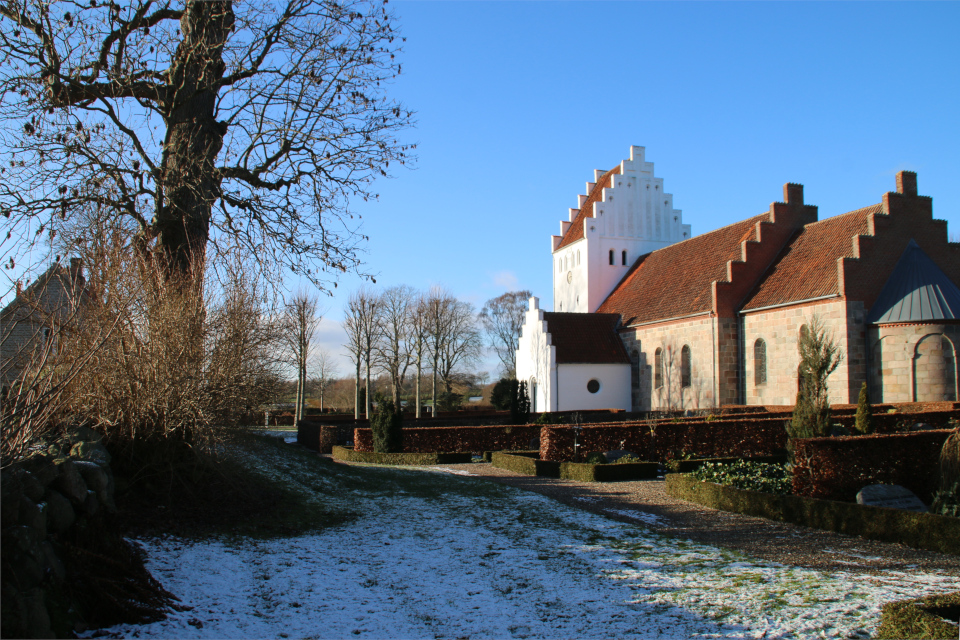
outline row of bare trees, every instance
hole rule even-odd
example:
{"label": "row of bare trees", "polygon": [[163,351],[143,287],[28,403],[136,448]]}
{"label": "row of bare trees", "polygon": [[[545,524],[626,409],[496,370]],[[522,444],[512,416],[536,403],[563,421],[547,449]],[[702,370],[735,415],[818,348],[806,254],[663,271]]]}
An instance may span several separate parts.
{"label": "row of bare trees", "polygon": [[483,349],[482,335],[478,327],[478,318],[471,304],[458,299],[441,287],[434,287],[423,293],[408,286],[399,285],[377,294],[368,289],[360,289],[351,295],[345,309],[344,327],[347,335],[347,349],[356,371],[355,404],[355,418],[361,415],[360,399],[361,369],[364,373],[365,397],[364,415],[369,416],[371,399],[370,384],[372,370],[379,369],[389,374],[394,405],[400,407],[400,397],[404,383],[411,368],[415,370],[415,390],[416,416],[420,418],[423,372],[428,369],[432,374],[432,407],[438,407],[438,379],[447,394],[451,393],[456,373],[479,359]]}

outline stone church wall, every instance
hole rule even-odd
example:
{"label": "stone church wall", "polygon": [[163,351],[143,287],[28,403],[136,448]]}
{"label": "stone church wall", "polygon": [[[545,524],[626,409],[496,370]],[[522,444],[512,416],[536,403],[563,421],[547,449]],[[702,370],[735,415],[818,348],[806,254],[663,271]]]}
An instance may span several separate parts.
{"label": "stone church wall", "polygon": [[[793,405],[796,399],[799,358],[797,343],[802,325],[808,325],[815,314],[819,317],[824,327],[842,349],[845,356],[838,368],[828,378],[829,397],[832,404],[856,403],[861,383],[865,380],[866,367],[862,334],[863,320],[863,305],[859,303],[848,304],[840,298],[749,313],[743,317],[744,336],[743,347],[745,402],[750,405]],[[758,378],[758,362],[756,344],[758,339],[764,340],[766,355],[766,379]]]}
{"label": "stone church wall", "polygon": [[957,401],[957,349],[960,344],[960,324],[925,324],[884,325],[870,328],[869,341],[871,346],[870,371],[870,385],[871,401],[875,403],[908,402],[922,402],[948,400]]}
{"label": "stone church wall", "polygon": [[[698,409],[716,406],[717,391],[713,371],[714,355],[717,333],[713,318],[706,314],[685,320],[620,330],[620,334],[632,363],[632,410],[639,411],[678,409]],[[690,386],[684,386],[681,378],[682,350],[685,345],[690,348]],[[658,347],[661,351],[662,376],[658,387],[655,373],[656,353]]]}

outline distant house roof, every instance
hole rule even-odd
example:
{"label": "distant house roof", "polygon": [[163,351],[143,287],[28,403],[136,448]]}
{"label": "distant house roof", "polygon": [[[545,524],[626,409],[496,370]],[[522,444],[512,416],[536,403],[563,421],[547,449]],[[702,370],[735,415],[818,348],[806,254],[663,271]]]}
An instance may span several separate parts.
{"label": "distant house roof", "polygon": [[640,257],[599,308],[597,312],[620,314],[624,326],[690,315],[711,310],[713,302],[711,284],[715,281],[725,281],[727,276],[727,261],[741,259],[741,242],[754,236],[756,223],[768,219],[768,214],[762,214],[666,247]]}
{"label": "distant house roof", "polygon": [[[59,280],[65,291],[72,295],[78,292],[82,295],[86,295],[85,280],[82,274],[80,259],[73,258],[69,267],[62,265],[59,261],[55,262],[42,274],[22,291],[18,292],[15,298],[0,312],[0,316],[5,320],[9,319],[14,312],[22,307],[26,303],[36,304],[41,298],[45,290],[55,278]],[[45,311],[52,312],[64,304],[65,300],[58,299],[48,302],[54,306]]]}
{"label": "distant house roof", "polygon": [[868,218],[870,214],[882,213],[882,205],[878,204],[805,225],[784,248],[743,305],[744,311],[836,294],[840,292],[838,277],[837,259],[844,257],[853,257],[853,237],[868,234]]}
{"label": "distant house roof", "polygon": [[867,324],[905,323],[938,320],[960,320],[960,289],[924,252],[912,238],[868,314]]}
{"label": "distant house roof", "polygon": [[552,344],[556,346],[557,363],[629,364],[630,360],[617,332],[619,318],[616,314],[590,313],[544,312],[543,317],[547,324],[547,330],[552,336]]}
{"label": "distant house roof", "polygon": [[578,241],[584,237],[584,219],[588,217],[592,217],[593,208],[593,204],[601,201],[603,188],[612,187],[613,176],[620,173],[620,166],[618,165],[607,171],[596,183],[584,204],[580,207],[579,212],[570,226],[564,234],[556,249],[558,249]]}

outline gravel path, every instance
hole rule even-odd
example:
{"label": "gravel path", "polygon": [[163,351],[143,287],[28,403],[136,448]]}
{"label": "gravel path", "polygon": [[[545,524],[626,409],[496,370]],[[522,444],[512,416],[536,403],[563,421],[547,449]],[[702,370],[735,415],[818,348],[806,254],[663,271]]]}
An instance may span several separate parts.
{"label": "gravel path", "polygon": [[666,493],[664,480],[652,480],[606,483],[588,483],[522,475],[484,463],[442,465],[433,469],[484,478],[548,496],[560,502],[625,522],[645,525],[657,532],[711,545],[740,551],[758,559],[821,570],[872,574],[882,571],[907,569],[940,570],[960,574],[960,557],[912,548],[898,544],[886,543],[713,509],[674,498]]}

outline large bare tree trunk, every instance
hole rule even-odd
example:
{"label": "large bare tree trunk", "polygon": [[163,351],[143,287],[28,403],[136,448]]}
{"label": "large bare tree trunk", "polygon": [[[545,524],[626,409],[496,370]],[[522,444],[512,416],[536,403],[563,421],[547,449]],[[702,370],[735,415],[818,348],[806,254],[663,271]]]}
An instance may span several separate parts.
{"label": "large bare tree trunk", "polygon": [[223,58],[223,49],[234,26],[234,14],[231,0],[188,0],[180,22],[183,38],[176,51],[170,70],[172,93],[167,105],[167,132],[161,165],[162,179],[165,186],[165,201],[158,202],[155,227],[158,239],[157,246],[169,273],[190,273],[194,264],[202,271],[212,207],[220,192],[220,179],[216,170],[216,161],[222,147],[227,127],[216,120],[216,104],[220,81],[226,68]]}

